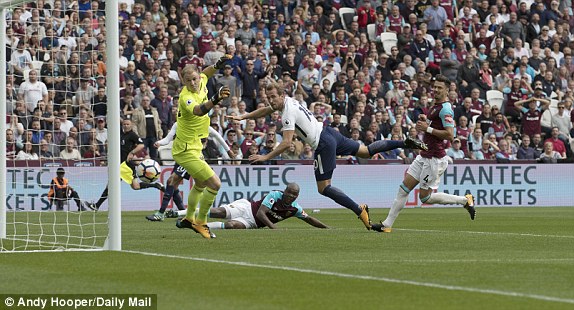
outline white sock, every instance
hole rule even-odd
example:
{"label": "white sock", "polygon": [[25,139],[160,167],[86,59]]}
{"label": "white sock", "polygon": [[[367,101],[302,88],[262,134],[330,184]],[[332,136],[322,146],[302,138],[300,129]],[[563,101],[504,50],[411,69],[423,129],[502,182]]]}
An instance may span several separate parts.
{"label": "white sock", "polygon": [[436,192],[438,193],[431,193],[430,198],[425,202],[423,203],[432,204],[441,204],[445,205],[452,204],[459,204],[463,205],[467,203],[467,201],[466,197],[453,195],[440,192]]}
{"label": "white sock", "polygon": [[400,212],[404,207],[408,199],[408,193],[400,186],[395,199],[394,201],[387,217],[383,222],[384,227],[391,227],[398,216]]}
{"label": "white sock", "polygon": [[208,222],[207,225],[211,230],[218,229],[224,229],[224,222]]}
{"label": "white sock", "polygon": [[180,210],[176,211],[179,217],[180,216],[186,216],[187,214],[187,209],[183,209],[185,210]]}

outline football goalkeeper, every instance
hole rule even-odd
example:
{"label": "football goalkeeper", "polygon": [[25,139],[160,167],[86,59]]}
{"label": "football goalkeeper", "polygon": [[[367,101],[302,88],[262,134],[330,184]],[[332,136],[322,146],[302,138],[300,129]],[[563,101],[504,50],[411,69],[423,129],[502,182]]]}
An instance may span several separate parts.
{"label": "football goalkeeper", "polygon": [[[172,208],[167,212],[165,212],[169,203],[173,199],[174,203],[179,210],[185,210],[179,191],[178,187],[184,178],[185,179],[189,180],[190,176],[185,169],[176,163],[173,168],[172,173],[168,179],[166,185],[166,189],[163,195],[161,207],[158,211],[151,215],[146,216],[146,219],[150,221],[163,221],[165,217],[178,217],[176,212]],[[216,130],[209,126],[209,137],[215,139],[219,145],[221,145],[230,157],[231,158],[235,157],[235,153],[231,150],[221,135]],[[177,122],[175,122],[167,136],[155,143],[154,147],[159,148],[159,146],[163,146],[169,144],[175,137],[177,126]]]}
{"label": "football goalkeeper", "polygon": [[217,195],[221,185],[221,181],[204,159],[202,155],[203,144],[201,140],[207,138],[210,121],[208,113],[212,108],[222,100],[230,96],[230,89],[226,87],[221,87],[212,98],[208,100],[207,83],[209,79],[231,59],[231,55],[223,55],[215,65],[208,67],[201,72],[193,65],[186,66],[182,72],[184,86],[179,97],[177,120],[178,125],[172,149],[172,154],[175,161],[188,172],[195,182],[188,197],[188,208],[194,210],[199,202],[199,211],[196,218],[193,212],[188,213],[185,218],[176,222],[177,227],[192,229],[203,237],[208,239],[216,237],[210,231],[207,225],[207,214]]}

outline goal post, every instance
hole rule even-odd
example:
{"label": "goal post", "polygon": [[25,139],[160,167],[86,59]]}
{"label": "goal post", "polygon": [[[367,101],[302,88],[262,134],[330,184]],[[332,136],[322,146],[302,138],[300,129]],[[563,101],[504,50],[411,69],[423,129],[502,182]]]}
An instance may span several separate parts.
{"label": "goal post", "polygon": [[[73,161],[73,167],[55,160],[46,160],[40,159],[39,163],[26,159],[23,164],[9,158],[5,146],[0,151],[0,198],[4,201],[0,202],[0,252],[9,251],[95,250],[111,250],[118,251],[122,250],[121,235],[121,190],[120,167],[120,111],[119,46],[118,37],[119,31],[118,2],[108,1],[105,10],[105,26],[100,30],[105,31],[105,67],[107,107],[105,118],[107,125],[107,154],[99,159],[91,159],[92,166],[83,169],[84,160]],[[88,200],[97,200],[106,185],[108,185],[108,211],[72,211],[74,200],[68,197],[66,210],[60,211],[50,208],[34,208],[34,200],[46,202],[45,197],[51,178],[56,175],[56,167],[66,168],[66,177],[71,174],[70,183],[87,182],[79,188],[90,188],[89,194],[81,193],[82,206]],[[33,2],[22,0],[0,0],[0,84],[0,98],[7,98],[7,72],[10,72],[10,60],[5,47],[9,44],[6,30],[12,26],[7,18],[16,9]],[[36,173],[38,193],[31,194],[32,207],[27,206],[27,199],[22,199],[24,207],[18,208],[8,203],[9,198],[20,195],[18,188],[27,186],[25,182],[32,179],[31,175],[24,177],[24,184],[17,184],[16,169],[18,165],[24,166],[18,171],[32,171]],[[7,122],[13,117],[7,100],[0,100],[0,118],[8,121],[0,121],[0,142],[7,147]],[[99,184],[89,178],[90,169],[98,169],[99,175],[108,175]],[[47,64],[49,57],[32,62]],[[80,14],[79,10],[75,6],[71,14]],[[40,68],[33,68],[40,79]],[[28,28],[22,38],[29,38]],[[105,163],[107,168],[94,166]],[[50,56],[54,56],[53,51],[49,51]],[[79,42],[80,37],[72,38]],[[27,81],[26,71],[23,79]],[[62,9],[70,11],[72,7]],[[88,39],[96,39],[94,35]],[[108,169],[105,173],[101,169]]]}

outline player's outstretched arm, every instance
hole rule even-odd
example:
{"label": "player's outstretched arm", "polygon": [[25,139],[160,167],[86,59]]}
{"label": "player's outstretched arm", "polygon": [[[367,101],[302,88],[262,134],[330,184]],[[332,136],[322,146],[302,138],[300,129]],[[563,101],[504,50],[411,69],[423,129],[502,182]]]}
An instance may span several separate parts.
{"label": "player's outstretched arm", "polygon": [[255,154],[250,156],[249,159],[252,162],[259,162],[268,160],[272,159],[281,154],[290,147],[293,137],[295,133],[294,130],[285,130],[281,133],[283,133],[283,138],[282,142],[278,145],[269,153],[265,155],[261,155]]}
{"label": "player's outstretched arm", "polygon": [[313,217],[309,216],[305,217],[307,218],[301,219],[310,225],[315,227],[324,229],[328,229],[329,227],[317,219]]}
{"label": "player's outstretched arm", "polygon": [[267,214],[269,211],[269,210],[266,206],[262,205],[261,205],[256,215],[257,219],[258,219],[265,224],[264,225],[270,228],[271,229],[276,229],[278,228],[275,224],[270,221],[267,215]]}
{"label": "player's outstretched arm", "polygon": [[229,115],[225,116],[227,119],[238,120],[240,121],[246,119],[254,119],[272,114],[275,111],[269,106],[265,107],[263,107],[246,114],[239,116],[241,115]]}
{"label": "player's outstretched arm", "polygon": [[159,140],[154,143],[154,147],[158,148],[160,146],[164,146],[168,144],[174,139],[177,129],[177,122],[175,122],[168,133],[163,139]]}
{"label": "player's outstretched arm", "polygon": [[214,129],[210,126],[209,128],[208,126],[209,132],[209,136],[215,140],[218,144],[218,145],[222,146],[225,151],[227,152],[231,149],[229,147],[223,138],[219,133],[219,132]]}

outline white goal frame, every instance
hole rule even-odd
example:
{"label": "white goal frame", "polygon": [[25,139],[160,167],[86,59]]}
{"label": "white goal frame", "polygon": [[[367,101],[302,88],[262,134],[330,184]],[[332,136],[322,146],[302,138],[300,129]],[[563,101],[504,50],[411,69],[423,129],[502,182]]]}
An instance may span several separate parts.
{"label": "white goal frame", "polygon": [[[108,217],[108,233],[103,250],[122,251],[121,234],[121,201],[120,166],[120,127],[119,66],[119,29],[118,2],[108,1],[105,9],[106,15],[106,52],[107,56],[106,91],[107,98],[108,150],[107,156],[108,178],[108,204],[109,208]],[[6,97],[6,35],[6,14],[10,8],[26,3],[34,2],[27,0],[0,0],[0,98]],[[0,238],[4,240],[7,236],[7,207],[5,201],[7,194],[7,159],[5,147],[0,147],[0,193],[0,199],[5,200],[0,202]],[[0,145],[6,145],[6,126],[5,121],[0,121]],[[6,100],[2,99],[0,103],[0,119],[6,119]]]}

